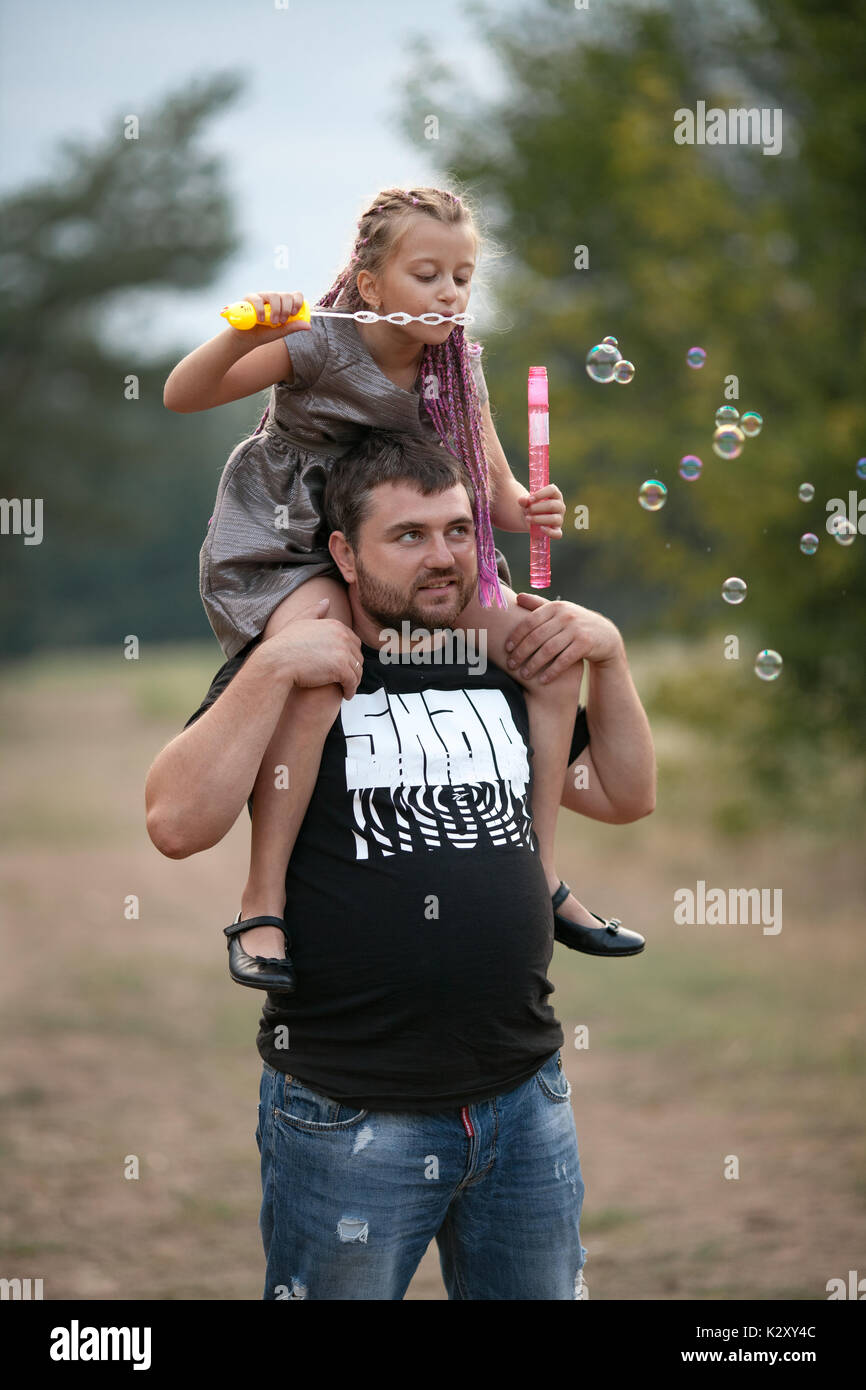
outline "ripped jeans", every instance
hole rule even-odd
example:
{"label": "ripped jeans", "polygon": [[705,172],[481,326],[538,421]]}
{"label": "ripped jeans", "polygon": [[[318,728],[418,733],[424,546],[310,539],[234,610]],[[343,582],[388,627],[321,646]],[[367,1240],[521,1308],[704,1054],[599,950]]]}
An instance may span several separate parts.
{"label": "ripped jeans", "polygon": [[582,1273],[587,1251],[580,1243],[579,1224],[584,1192],[569,1085],[557,1050],[523,1085],[488,1100],[429,1114],[367,1111],[326,1098],[263,1062],[256,1138],[260,1153],[263,1197],[259,1222],[267,1264],[263,1299],[401,1300],[431,1240],[435,1237],[448,1300],[570,1300],[588,1297]]}

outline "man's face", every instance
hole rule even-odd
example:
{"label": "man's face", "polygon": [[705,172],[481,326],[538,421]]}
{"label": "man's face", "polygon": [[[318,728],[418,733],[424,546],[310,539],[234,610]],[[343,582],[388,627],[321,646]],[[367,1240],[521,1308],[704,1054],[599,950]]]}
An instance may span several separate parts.
{"label": "man's face", "polygon": [[357,603],[372,623],[395,629],[405,620],[416,627],[428,630],[451,627],[474,595],[478,583],[474,524],[467,491],[459,484],[446,491],[426,496],[409,483],[384,483],[371,494],[369,513],[361,525],[354,562]]}

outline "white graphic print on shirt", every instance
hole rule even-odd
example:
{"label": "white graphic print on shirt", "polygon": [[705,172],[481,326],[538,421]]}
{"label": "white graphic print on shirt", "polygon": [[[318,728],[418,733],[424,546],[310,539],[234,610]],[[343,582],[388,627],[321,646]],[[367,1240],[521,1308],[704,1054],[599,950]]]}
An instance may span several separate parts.
{"label": "white graphic print on shirt", "polygon": [[[341,705],[341,722],[346,741],[346,790],[352,792],[356,859],[369,859],[372,849],[384,856],[425,846],[429,850],[442,848],[442,837],[456,848],[473,848],[482,834],[493,846],[520,846],[532,849],[532,819],[526,804],[529,768],[526,746],[502,689],[429,689],[399,694],[380,689],[371,694],[358,694]],[[387,788],[391,799],[377,795],[377,789]]]}

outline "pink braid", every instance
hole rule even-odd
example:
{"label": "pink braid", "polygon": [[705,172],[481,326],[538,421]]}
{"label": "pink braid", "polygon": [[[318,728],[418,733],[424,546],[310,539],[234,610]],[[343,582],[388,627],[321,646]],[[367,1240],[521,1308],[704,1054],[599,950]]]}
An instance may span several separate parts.
{"label": "pink braid", "polygon": [[484,607],[507,607],[501,588],[496,563],[495,548],[490,518],[488,472],[478,394],[468,357],[464,328],[457,326],[445,344],[427,345],[423,360],[423,375],[434,374],[439,384],[438,398],[425,398],[426,408],[441,440],[462,459],[471,477],[475,491],[474,517],[475,521],[480,601]]}

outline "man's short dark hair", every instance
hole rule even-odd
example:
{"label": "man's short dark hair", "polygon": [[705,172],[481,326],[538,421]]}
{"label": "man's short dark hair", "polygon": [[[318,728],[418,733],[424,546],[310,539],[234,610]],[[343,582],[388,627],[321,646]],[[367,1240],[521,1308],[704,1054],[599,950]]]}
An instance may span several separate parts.
{"label": "man's short dark hair", "polygon": [[349,545],[355,550],[361,526],[369,512],[371,495],[374,489],[384,483],[411,483],[424,495],[439,494],[461,483],[466,489],[470,504],[474,507],[475,491],[469,474],[462,461],[442,444],[404,433],[373,428],[369,430],[358,445],[352,448],[333,465],[325,488],[323,504],[329,528],[343,533]]}

